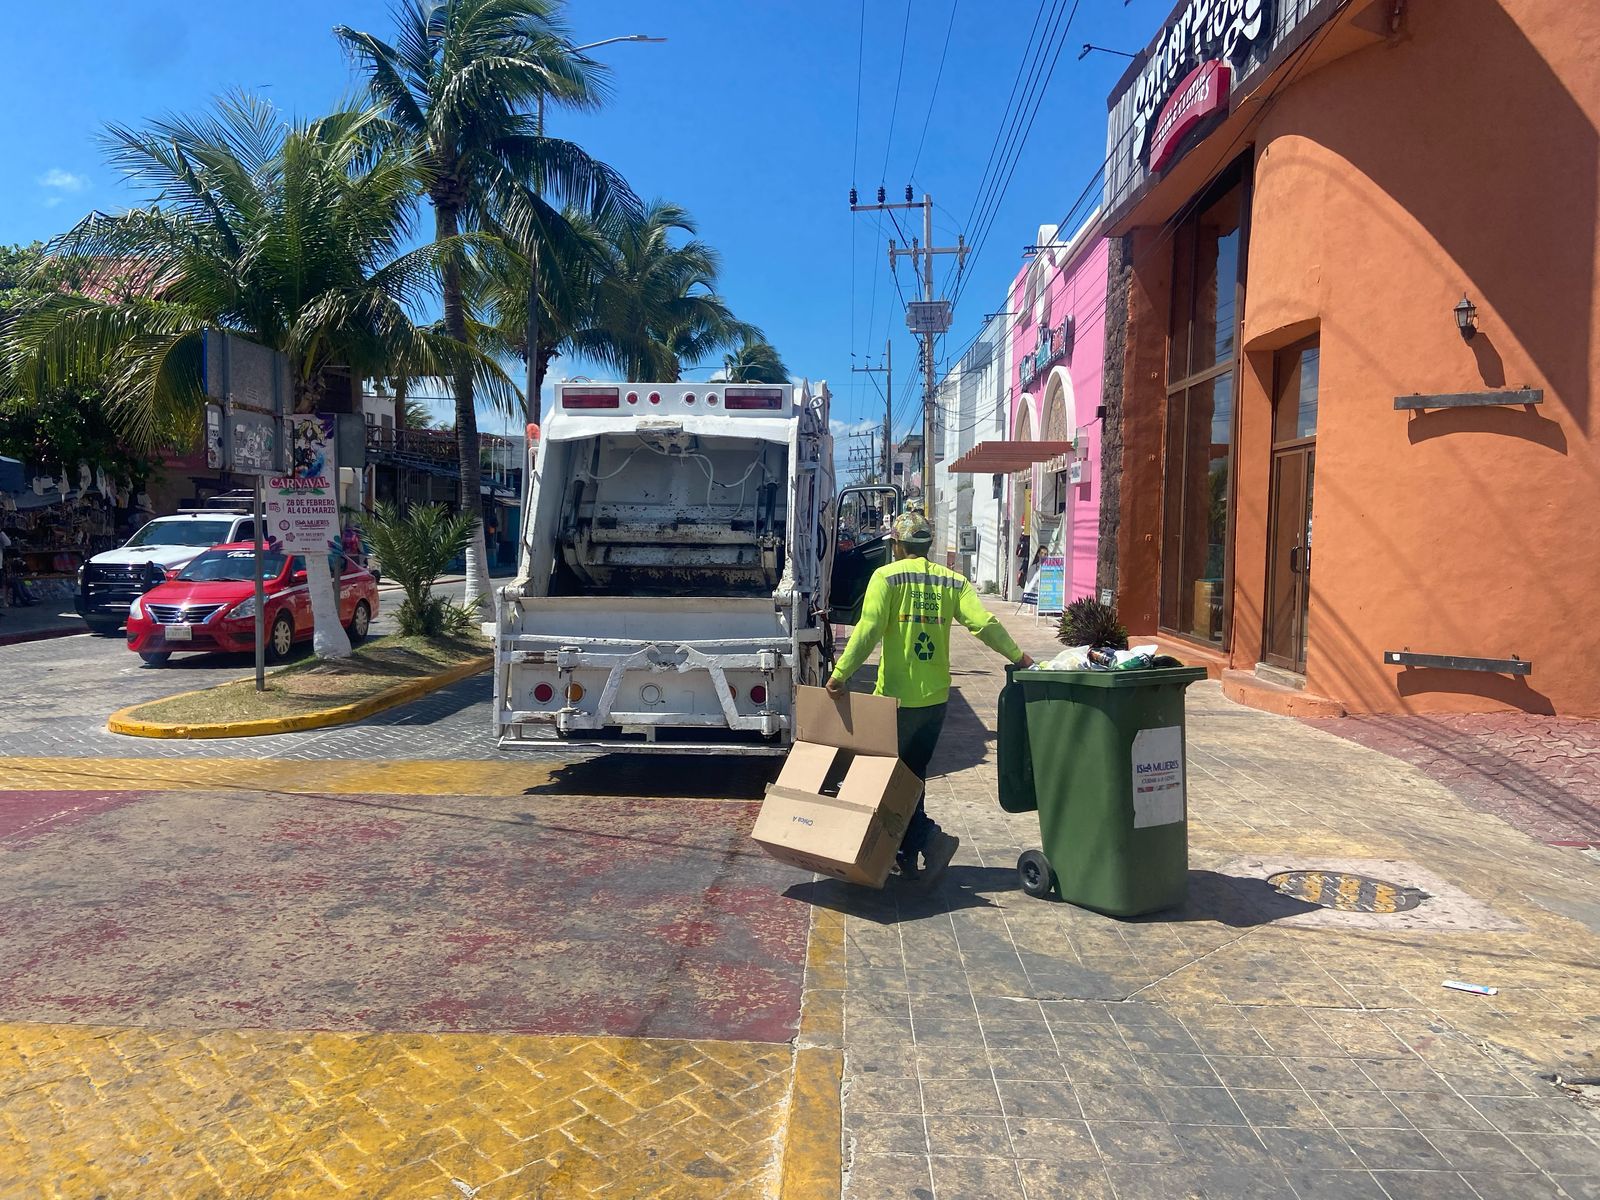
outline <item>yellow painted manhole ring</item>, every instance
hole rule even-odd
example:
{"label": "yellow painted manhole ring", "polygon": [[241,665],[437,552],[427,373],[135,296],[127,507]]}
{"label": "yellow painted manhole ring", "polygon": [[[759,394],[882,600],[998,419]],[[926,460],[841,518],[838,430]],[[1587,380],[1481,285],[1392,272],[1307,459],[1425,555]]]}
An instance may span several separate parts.
{"label": "yellow painted manhole ring", "polygon": [[1393,914],[1415,909],[1427,896],[1423,891],[1369,876],[1344,872],[1311,870],[1298,870],[1277,873],[1268,877],[1267,882],[1282,894],[1313,904],[1341,911],[1375,914]]}

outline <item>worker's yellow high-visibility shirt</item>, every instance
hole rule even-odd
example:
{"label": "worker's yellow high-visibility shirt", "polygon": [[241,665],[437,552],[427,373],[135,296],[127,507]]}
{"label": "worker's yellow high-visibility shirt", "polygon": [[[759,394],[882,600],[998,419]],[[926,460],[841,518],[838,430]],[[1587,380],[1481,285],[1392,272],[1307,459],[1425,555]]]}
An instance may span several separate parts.
{"label": "worker's yellow high-visibility shirt", "polygon": [[984,643],[1013,662],[1023,654],[998,619],[985,609],[970,582],[963,575],[918,556],[895,561],[872,573],[865,595],[861,617],[839,659],[833,677],[846,680],[859,668],[879,641],[883,644],[875,693],[897,697],[902,707],[926,707],[946,702],[950,686],[949,645],[952,622],[959,621]]}

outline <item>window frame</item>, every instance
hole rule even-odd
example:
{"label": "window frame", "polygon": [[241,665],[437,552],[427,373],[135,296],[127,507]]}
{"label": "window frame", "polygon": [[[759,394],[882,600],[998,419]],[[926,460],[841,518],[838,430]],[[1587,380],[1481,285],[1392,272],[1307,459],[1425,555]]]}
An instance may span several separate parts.
{"label": "window frame", "polygon": [[[1235,159],[1169,223],[1173,262],[1166,333],[1168,373],[1162,423],[1163,444],[1160,546],[1160,566],[1157,572],[1156,623],[1158,633],[1198,648],[1228,654],[1232,644],[1234,572],[1242,376],[1244,357],[1244,323],[1253,187],[1252,150]],[[1173,404],[1184,404],[1182,429],[1188,429],[1188,397],[1191,390],[1226,375],[1231,376],[1231,404],[1222,586],[1222,623],[1218,642],[1195,637],[1192,632],[1168,626],[1165,621],[1168,538],[1167,486],[1175,451],[1171,441]],[[1192,371],[1195,301],[1194,288],[1198,257],[1198,239],[1182,237],[1183,226],[1197,226],[1200,217],[1237,186],[1239,197],[1239,248],[1234,284],[1234,332],[1232,356],[1200,371]],[[1179,295],[1187,297],[1189,309],[1184,331],[1185,345],[1184,376],[1171,377]],[[1186,283],[1180,285],[1177,247],[1186,241],[1189,248]],[[1180,503],[1178,538],[1180,562],[1185,531]],[[1178,448],[1177,461],[1186,463],[1187,445]],[[1175,598],[1179,614],[1182,609],[1181,595]]]}

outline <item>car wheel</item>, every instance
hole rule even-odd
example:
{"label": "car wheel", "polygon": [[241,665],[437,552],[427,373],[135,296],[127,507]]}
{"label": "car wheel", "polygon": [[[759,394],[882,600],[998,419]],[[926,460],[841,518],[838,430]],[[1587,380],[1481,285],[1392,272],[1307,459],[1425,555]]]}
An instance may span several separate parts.
{"label": "car wheel", "polygon": [[281,661],[289,655],[293,647],[294,629],[292,620],[287,613],[280,613],[274,620],[268,636],[266,650],[267,656],[273,661]]}
{"label": "car wheel", "polygon": [[362,642],[367,636],[371,620],[370,609],[366,601],[362,600],[357,603],[350,623],[346,628],[349,639],[353,645]]}
{"label": "car wheel", "polygon": [[107,637],[117,636],[121,630],[121,622],[101,619],[91,619],[85,618],[85,624],[90,634],[94,636]]}
{"label": "car wheel", "polygon": [[139,656],[148,667],[162,667],[168,662],[171,656],[171,652],[140,652]]}

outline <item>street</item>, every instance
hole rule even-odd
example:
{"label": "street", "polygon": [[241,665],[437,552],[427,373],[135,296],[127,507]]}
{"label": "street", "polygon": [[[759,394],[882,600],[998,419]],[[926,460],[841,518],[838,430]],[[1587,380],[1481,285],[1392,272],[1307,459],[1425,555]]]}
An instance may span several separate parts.
{"label": "street", "polygon": [[[747,838],[770,765],[738,759],[553,761],[499,755],[490,747],[485,676],[351,728],[225,742],[148,742],[95,731],[108,696],[156,695],[190,677],[127,666],[117,642],[72,638],[5,649],[7,674],[39,701],[6,716],[0,818],[0,897],[12,918],[0,932],[0,1064],[20,1086],[0,1108],[0,1195],[65,1195],[679,1196],[1246,1196],[1591,1196],[1600,1158],[1595,1112],[1543,1077],[1595,1074],[1600,941],[1591,862],[1581,852],[1542,846],[1407,766],[1296,721],[1233,706],[1209,683],[1191,690],[1191,899],[1183,911],[1125,922],[1021,895],[1012,864],[1038,828],[993,806],[994,660],[972,642],[958,647],[953,715],[934,768],[933,809],[964,844],[937,893],[849,888],[770,861]],[[1274,870],[1335,866],[1425,884],[1430,903],[1396,916],[1340,913],[1285,898],[1261,881]],[[1494,998],[1442,990],[1446,977],[1498,986]],[[1048,649],[1042,628],[1011,621],[1022,644]],[[196,680],[238,672],[226,663],[197,665]]]}

